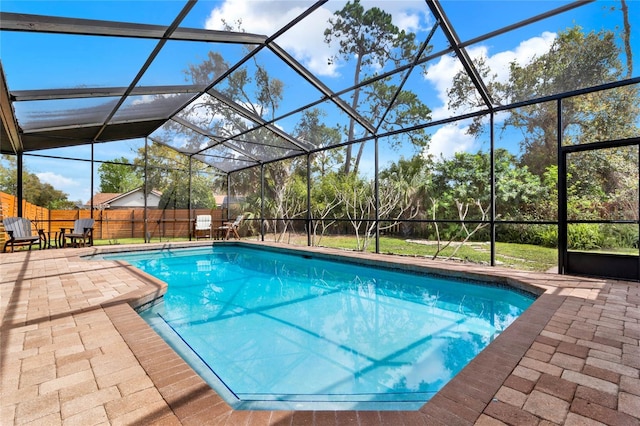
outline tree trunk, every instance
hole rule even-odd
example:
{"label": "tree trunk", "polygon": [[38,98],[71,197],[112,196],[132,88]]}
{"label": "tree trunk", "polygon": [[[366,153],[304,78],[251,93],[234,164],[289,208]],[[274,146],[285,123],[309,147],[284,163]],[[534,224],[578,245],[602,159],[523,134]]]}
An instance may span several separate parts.
{"label": "tree trunk", "polygon": [[633,69],[632,51],[630,43],[631,29],[628,14],[628,7],[625,0],[621,0],[621,9],[623,14],[624,30],[622,36],[625,48],[627,67],[627,77],[632,77],[633,73],[632,69]]}
{"label": "tree trunk", "polygon": [[[344,172],[345,176],[346,175],[350,174],[351,168],[352,148],[352,144],[347,146],[345,161]],[[362,52],[357,55],[357,61],[354,74],[354,86],[359,83],[359,77],[362,65]],[[350,118],[349,125],[348,137],[348,141],[354,140],[355,126],[355,120],[352,118]],[[358,102],[359,102],[360,88],[356,88],[354,92],[351,106],[353,110],[357,110]]]}

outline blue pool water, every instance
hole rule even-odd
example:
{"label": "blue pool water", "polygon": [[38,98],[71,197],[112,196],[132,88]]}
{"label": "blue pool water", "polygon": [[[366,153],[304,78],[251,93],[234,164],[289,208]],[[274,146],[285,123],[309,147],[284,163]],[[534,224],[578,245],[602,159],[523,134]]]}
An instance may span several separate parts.
{"label": "blue pool water", "polygon": [[534,296],[509,288],[320,259],[266,250],[232,246],[152,251],[106,255],[101,258],[125,260],[169,284],[163,302],[141,312],[142,317],[164,337],[210,385],[236,409],[418,409],[524,311],[534,300]]}

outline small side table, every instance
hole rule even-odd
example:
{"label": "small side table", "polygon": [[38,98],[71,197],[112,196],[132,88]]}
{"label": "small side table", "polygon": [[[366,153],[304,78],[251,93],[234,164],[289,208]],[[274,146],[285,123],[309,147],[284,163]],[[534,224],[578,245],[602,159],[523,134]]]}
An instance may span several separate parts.
{"label": "small side table", "polygon": [[46,249],[57,248],[59,247],[58,240],[58,235],[59,235],[58,231],[41,231],[41,235],[43,239],[44,244],[43,248]]}

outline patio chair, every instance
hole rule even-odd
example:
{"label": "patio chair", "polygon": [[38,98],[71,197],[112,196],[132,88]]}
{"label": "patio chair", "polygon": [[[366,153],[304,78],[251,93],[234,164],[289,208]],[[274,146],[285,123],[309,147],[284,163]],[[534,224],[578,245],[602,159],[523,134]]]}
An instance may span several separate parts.
{"label": "patio chair", "polygon": [[9,245],[11,248],[11,252],[14,252],[14,247],[17,246],[28,245],[30,251],[34,244],[38,244],[39,249],[41,249],[42,235],[42,231],[37,229],[37,235],[33,234],[31,221],[28,219],[20,217],[8,217],[3,220],[4,228],[9,237],[2,248],[4,253]]}
{"label": "patio chair", "polygon": [[87,245],[92,246],[93,244],[93,230],[95,219],[79,219],[75,220],[73,229],[69,228],[61,228],[60,241],[62,247],[67,247],[66,240],[70,240],[71,247],[83,247]]}
{"label": "patio chair", "polygon": [[232,222],[225,222],[217,229],[221,231],[225,231],[225,239],[228,240],[231,233],[236,239],[240,239],[239,235],[237,231],[243,219],[244,215],[240,215]]}
{"label": "patio chair", "polygon": [[211,238],[212,216],[210,215],[197,215],[195,223],[194,233],[196,240],[197,240],[201,234],[203,238]]}

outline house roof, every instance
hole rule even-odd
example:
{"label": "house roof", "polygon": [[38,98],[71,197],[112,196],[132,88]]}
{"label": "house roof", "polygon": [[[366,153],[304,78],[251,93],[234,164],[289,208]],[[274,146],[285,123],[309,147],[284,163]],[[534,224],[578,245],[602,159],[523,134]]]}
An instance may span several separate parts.
{"label": "house roof", "polygon": [[[87,202],[87,206],[93,205],[95,207],[102,205],[106,205],[110,204],[131,194],[142,191],[144,189],[140,187],[125,193],[97,193]],[[163,193],[154,189],[150,191],[150,194],[160,197]]]}
{"label": "house roof", "polygon": [[98,206],[102,204],[107,204],[121,195],[121,193],[97,193],[85,204],[87,205],[91,205]]}
{"label": "house roof", "polygon": [[246,198],[245,196],[232,196],[228,199],[227,195],[221,194],[217,194],[219,195],[214,195],[214,198],[217,206],[225,206],[230,203],[231,204],[244,202]]}

